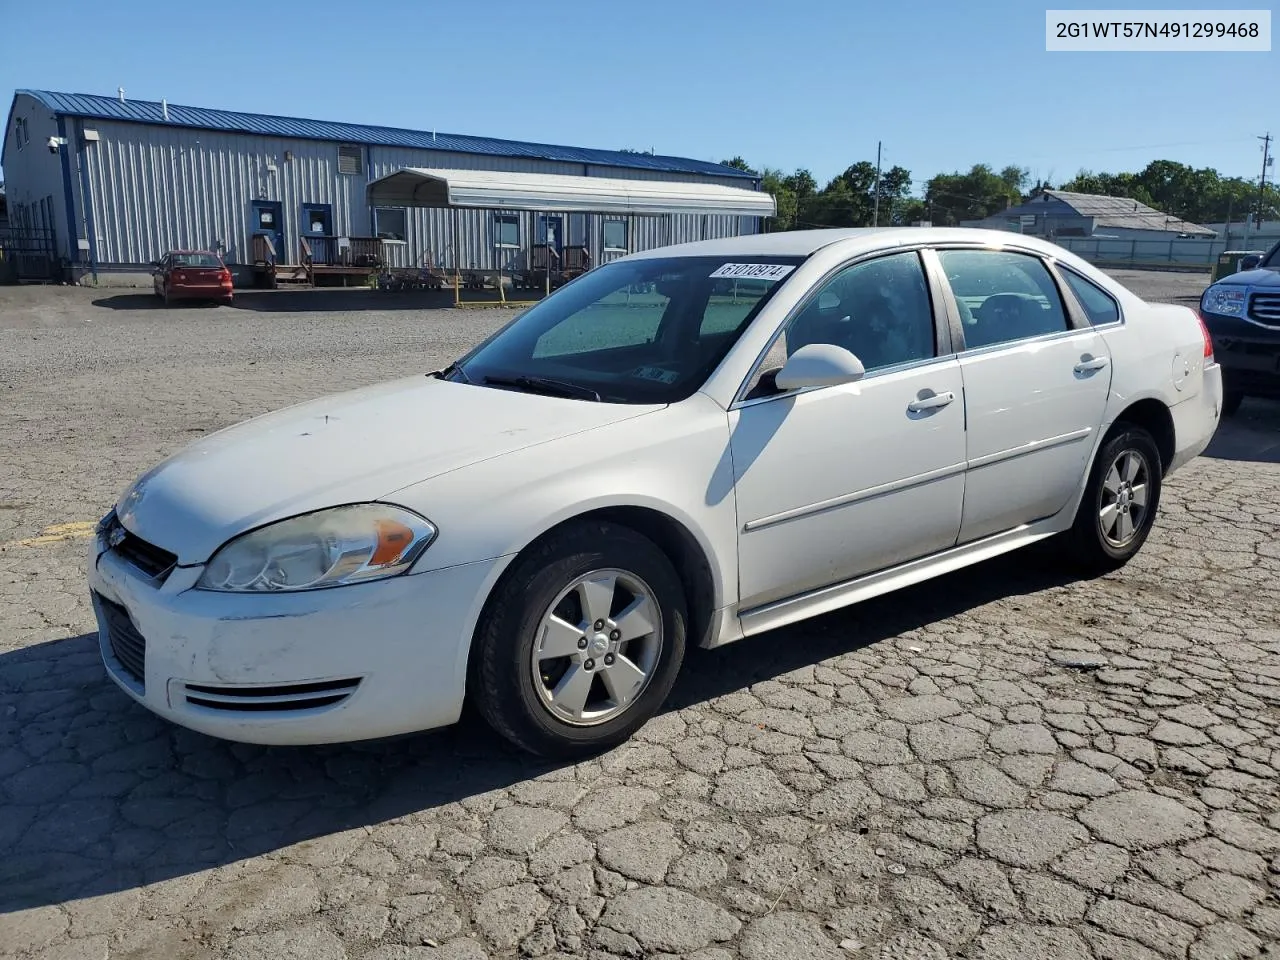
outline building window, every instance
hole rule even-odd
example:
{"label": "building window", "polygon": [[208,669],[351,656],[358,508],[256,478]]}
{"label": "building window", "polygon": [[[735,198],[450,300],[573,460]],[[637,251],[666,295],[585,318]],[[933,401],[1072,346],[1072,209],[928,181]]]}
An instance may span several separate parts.
{"label": "building window", "polygon": [[362,171],[362,148],[358,145],[339,145],[338,150],[338,170],[340,174],[359,175]]}
{"label": "building window", "polygon": [[379,207],[373,209],[374,232],[376,237],[385,240],[405,242],[407,238],[407,211],[403,208],[389,208]]}
{"label": "building window", "polygon": [[29,139],[25,118],[16,118],[15,123],[15,144],[20,151]]}
{"label": "building window", "polygon": [[495,245],[501,247],[519,247],[519,220],[516,214],[494,214],[494,227]]}
{"label": "building window", "polygon": [[604,220],[603,225],[603,242],[605,251],[624,251],[628,249],[628,223],[623,220]]}

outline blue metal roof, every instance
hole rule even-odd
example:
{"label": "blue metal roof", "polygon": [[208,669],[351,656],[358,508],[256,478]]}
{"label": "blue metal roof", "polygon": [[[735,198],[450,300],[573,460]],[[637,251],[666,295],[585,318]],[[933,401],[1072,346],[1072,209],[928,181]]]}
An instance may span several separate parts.
{"label": "blue metal roof", "polygon": [[40,101],[55,115],[113,120],[269,136],[448,151],[460,153],[525,158],[671,172],[757,179],[757,175],[708,161],[507,140],[493,138],[256,114],[169,104],[167,121],[161,102],[126,100],[105,96],[30,90],[17,90]]}

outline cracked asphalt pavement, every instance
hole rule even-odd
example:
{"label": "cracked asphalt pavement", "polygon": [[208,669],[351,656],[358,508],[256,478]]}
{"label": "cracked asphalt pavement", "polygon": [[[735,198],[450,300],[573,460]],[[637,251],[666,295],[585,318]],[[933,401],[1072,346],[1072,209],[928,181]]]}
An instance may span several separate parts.
{"label": "cracked asphalt pavement", "polygon": [[[1015,555],[714,652],[694,651],[666,709],[630,743],[585,764],[558,766],[516,755],[473,718],[447,731],[366,745],[283,749],[230,744],[172,727],[132,703],[102,673],[82,568],[86,531],[134,476],[200,433],[308,397],[437,366],[513,315],[508,311],[416,310],[413,298],[362,292],[244,295],[236,308],[159,308],[137,293],[66,288],[0,288],[0,956],[37,960],[249,960],[472,960],[519,957],[879,960],[1157,960],[1280,956],[1280,404],[1248,401],[1207,452],[1168,482],[1154,535],[1127,569],[1093,581],[1064,580],[1049,549]],[[1122,278],[1150,299],[1196,295],[1203,279],[1133,273]]]}

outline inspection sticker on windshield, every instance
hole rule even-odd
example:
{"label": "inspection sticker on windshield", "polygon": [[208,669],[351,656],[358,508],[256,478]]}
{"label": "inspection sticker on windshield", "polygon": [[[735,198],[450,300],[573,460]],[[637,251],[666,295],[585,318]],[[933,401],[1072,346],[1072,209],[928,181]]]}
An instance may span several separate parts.
{"label": "inspection sticker on windshield", "polygon": [[793,265],[785,265],[750,263],[726,263],[715,270],[709,277],[714,278],[780,280],[795,269]]}

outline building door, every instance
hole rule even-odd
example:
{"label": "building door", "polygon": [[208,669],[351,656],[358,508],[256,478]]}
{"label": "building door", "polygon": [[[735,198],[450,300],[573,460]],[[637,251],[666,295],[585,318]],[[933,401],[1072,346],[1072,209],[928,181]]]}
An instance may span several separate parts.
{"label": "building door", "polygon": [[274,246],[275,262],[284,264],[290,262],[285,246],[282,204],[278,201],[254,200],[252,204],[251,235],[256,236],[267,236]]}
{"label": "building door", "polygon": [[307,203],[301,206],[301,234],[306,238],[311,250],[312,262],[318,264],[333,264],[335,251],[333,247],[335,240],[332,235],[332,207],[328,204]]}
{"label": "building door", "polygon": [[543,216],[539,219],[538,242],[547,244],[556,252],[557,260],[563,251],[563,219],[558,216]]}

